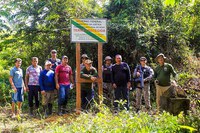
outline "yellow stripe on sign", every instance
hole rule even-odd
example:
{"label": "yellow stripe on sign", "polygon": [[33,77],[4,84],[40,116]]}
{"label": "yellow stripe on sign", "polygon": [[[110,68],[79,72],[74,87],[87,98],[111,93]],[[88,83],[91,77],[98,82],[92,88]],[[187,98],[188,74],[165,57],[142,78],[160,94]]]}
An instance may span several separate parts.
{"label": "yellow stripe on sign", "polygon": [[97,36],[101,38],[105,41],[106,41],[106,36],[102,34],[98,31],[86,23],[82,21],[79,19],[72,19],[75,21],[79,24],[85,28],[89,31],[96,35]]}

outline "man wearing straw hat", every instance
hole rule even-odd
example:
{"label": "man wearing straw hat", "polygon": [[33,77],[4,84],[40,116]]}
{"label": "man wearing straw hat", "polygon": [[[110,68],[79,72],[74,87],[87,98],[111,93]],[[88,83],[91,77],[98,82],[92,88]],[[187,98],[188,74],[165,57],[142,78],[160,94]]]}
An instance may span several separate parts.
{"label": "man wearing straw hat", "polygon": [[156,60],[157,61],[159,65],[155,68],[154,75],[156,90],[156,97],[157,109],[159,112],[160,106],[160,98],[164,93],[164,92],[168,90],[171,84],[170,77],[172,73],[173,77],[176,77],[177,73],[175,72],[174,67],[170,64],[165,62],[166,56],[165,58],[164,54],[161,53],[157,55]]}

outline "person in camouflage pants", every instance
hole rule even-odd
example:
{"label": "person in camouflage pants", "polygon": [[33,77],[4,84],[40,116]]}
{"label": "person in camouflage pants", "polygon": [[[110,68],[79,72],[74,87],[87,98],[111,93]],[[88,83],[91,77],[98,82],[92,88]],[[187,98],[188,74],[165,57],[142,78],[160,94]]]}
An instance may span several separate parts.
{"label": "person in camouflage pants", "polygon": [[102,66],[103,72],[103,95],[105,99],[104,100],[104,104],[111,106],[113,105],[114,97],[114,90],[112,84],[112,58],[110,56],[106,56],[104,62],[105,60],[105,64]]}
{"label": "person in camouflage pants", "polygon": [[148,60],[144,57],[141,57],[140,60],[140,65],[135,68],[134,72],[133,77],[137,78],[140,77],[141,74],[143,74],[143,79],[144,85],[142,88],[140,82],[137,83],[136,94],[136,108],[137,112],[141,109],[142,93],[143,95],[146,109],[149,110],[151,108],[150,99],[150,81],[152,78],[154,73],[152,68],[151,70],[151,67],[150,67],[146,65],[147,61]]}

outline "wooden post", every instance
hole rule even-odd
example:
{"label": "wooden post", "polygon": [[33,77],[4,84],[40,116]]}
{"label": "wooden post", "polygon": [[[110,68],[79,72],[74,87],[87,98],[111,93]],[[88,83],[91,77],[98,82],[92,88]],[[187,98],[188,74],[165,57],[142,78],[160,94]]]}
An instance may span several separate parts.
{"label": "wooden post", "polygon": [[102,72],[102,54],[103,50],[102,46],[103,48],[102,43],[98,43],[98,77],[99,75],[98,87],[99,101],[100,104],[103,100],[103,87]]}
{"label": "wooden post", "polygon": [[81,110],[81,90],[80,75],[80,43],[76,43],[76,113],[78,113],[79,114]]}

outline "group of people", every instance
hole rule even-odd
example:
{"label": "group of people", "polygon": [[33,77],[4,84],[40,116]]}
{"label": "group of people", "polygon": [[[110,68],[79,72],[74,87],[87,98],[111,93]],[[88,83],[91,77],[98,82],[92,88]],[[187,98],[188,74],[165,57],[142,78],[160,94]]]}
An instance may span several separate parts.
{"label": "group of people", "polygon": [[[16,114],[20,114],[22,104],[23,100],[23,96],[24,90],[28,92],[29,113],[30,117],[34,115],[34,110],[38,110],[41,101],[41,103],[44,111],[44,115],[47,116],[52,114],[52,107],[56,97],[58,98],[58,115],[62,115],[66,113],[67,109],[67,104],[69,92],[70,88],[74,88],[75,81],[73,77],[73,73],[72,69],[68,64],[68,57],[63,55],[61,60],[57,58],[57,51],[52,49],[51,54],[51,58],[45,61],[45,69],[43,70],[41,66],[38,65],[38,57],[32,57],[32,63],[26,70],[25,79],[25,83],[23,80],[23,72],[21,68],[22,61],[19,57],[15,61],[15,66],[10,70],[10,74],[9,81],[11,85],[13,91],[12,96],[12,117],[15,117]],[[141,108],[141,104],[142,96],[143,94],[146,109],[149,110],[151,109],[150,96],[150,81],[153,80],[156,86],[156,100],[158,111],[160,106],[160,98],[163,94],[169,88],[171,84],[170,77],[171,73],[175,78],[177,75],[172,65],[165,62],[166,57],[161,53],[155,58],[159,65],[153,70],[151,67],[147,66],[147,60],[145,57],[141,57],[139,61],[141,63],[134,69],[133,76],[136,82],[136,109],[138,112]],[[117,112],[119,111],[119,102],[121,98],[124,102],[125,100],[124,108],[129,110],[129,91],[131,87],[131,83],[132,79],[131,72],[128,64],[122,61],[122,56],[118,54],[115,57],[115,64],[110,56],[106,56],[102,67],[103,73],[102,72],[103,84],[103,95],[105,99],[106,104],[114,105],[114,111]],[[83,110],[88,109],[90,103],[94,98],[94,82],[98,79],[98,74],[96,68],[92,66],[93,61],[89,59],[86,53],[81,56],[82,63],[80,64],[81,72],[81,78],[87,79],[92,81],[92,83],[81,83],[81,106]],[[40,94],[42,94],[42,101],[39,100]],[[15,111],[15,105],[17,102],[17,111]]]}

